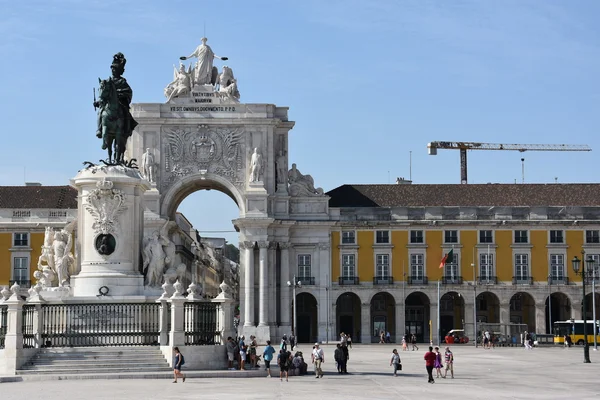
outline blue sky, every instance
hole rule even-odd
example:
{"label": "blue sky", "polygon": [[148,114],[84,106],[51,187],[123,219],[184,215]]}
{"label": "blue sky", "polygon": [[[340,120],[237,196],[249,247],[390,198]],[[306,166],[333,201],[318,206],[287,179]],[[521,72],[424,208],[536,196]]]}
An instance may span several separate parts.
{"label": "blue sky", "polygon": [[[134,102],[164,102],[163,87],[172,79],[172,65],[199,45],[205,25],[208,42],[217,54],[227,56],[238,80],[243,103],[270,103],[290,107],[289,116],[297,123],[290,135],[290,161],[327,191],[345,183],[386,183],[398,176],[409,177],[409,154],[412,150],[412,176],[414,183],[459,183],[459,152],[441,150],[436,157],[427,156],[426,143],[436,140],[512,143],[559,143],[591,145],[593,152],[579,153],[485,151],[469,153],[469,181],[475,183],[521,181],[521,157],[525,157],[525,181],[530,183],[563,182],[597,182],[600,115],[600,24],[600,2],[591,0],[415,1],[304,0],[300,1],[230,1],[225,4],[203,1],[14,1],[0,0],[0,77],[2,85],[0,131],[3,141],[3,156],[0,162],[0,185],[21,185],[26,180],[50,185],[67,184],[84,162],[105,157],[94,134],[96,115],[90,102],[98,77],[108,77],[112,55],[121,50],[128,59],[125,75],[134,91]],[[230,220],[236,217],[236,205],[224,195],[213,191],[196,193],[187,198],[180,208],[200,230],[231,230]],[[227,234],[229,241],[237,242],[236,235]]]}

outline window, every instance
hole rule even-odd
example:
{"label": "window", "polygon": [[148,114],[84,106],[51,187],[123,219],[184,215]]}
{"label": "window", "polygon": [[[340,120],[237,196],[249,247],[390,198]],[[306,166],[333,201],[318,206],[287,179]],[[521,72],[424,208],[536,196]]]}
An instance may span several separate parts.
{"label": "window", "polygon": [[564,280],[564,254],[550,254],[550,269],[551,279],[556,280]]}
{"label": "window", "polygon": [[550,233],[550,243],[564,243],[563,232],[562,230],[551,230]]}
{"label": "window", "polygon": [[492,230],[480,230],[479,233],[479,242],[482,243],[493,243],[493,235]]}
{"label": "window", "polygon": [[342,231],[342,244],[354,244],[355,242],[355,232],[353,231]]}
{"label": "window", "polygon": [[376,231],[376,243],[381,244],[390,243],[389,236],[389,231],[385,230],[383,231]]}
{"label": "window", "polygon": [[376,257],[376,276],[379,277],[388,277],[390,276],[389,265],[389,255],[387,254],[377,254]]}
{"label": "window", "polygon": [[445,231],[444,232],[444,242],[447,243],[458,243],[458,231],[456,230],[447,230]]}
{"label": "window", "polygon": [[298,273],[299,277],[311,277],[311,255],[305,254],[301,254],[299,255],[298,256]]}
{"label": "window", "polygon": [[587,230],[586,233],[586,243],[591,244],[596,243],[600,243],[600,231],[596,230]]}
{"label": "window", "polygon": [[355,255],[353,254],[343,254],[342,257],[342,276],[345,278],[351,277],[355,277]]}
{"label": "window", "polygon": [[453,254],[453,258],[452,262],[448,263],[445,264],[444,271],[444,277],[448,280],[453,281],[457,280],[459,276],[458,265],[459,265],[458,258],[458,254]]}
{"label": "window", "polygon": [[424,277],[424,258],[423,254],[411,254],[411,263],[410,267],[411,277],[414,280],[422,280]]}
{"label": "window", "polygon": [[13,267],[13,280],[19,282],[17,283],[22,284],[29,281],[29,272],[28,257],[15,257]]}
{"label": "window", "polygon": [[488,280],[494,276],[493,265],[493,254],[480,254],[480,280]]}
{"label": "window", "polygon": [[423,231],[421,230],[412,230],[414,231],[410,231],[410,243],[424,243]]}
{"label": "window", "polygon": [[31,211],[29,210],[13,210],[12,218],[27,218],[31,217]]}
{"label": "window", "polygon": [[590,256],[594,261],[593,265],[586,264],[586,270],[589,275],[590,279],[594,279],[596,282],[600,282],[600,254],[590,254],[586,256],[586,260]]}
{"label": "window", "polygon": [[13,245],[16,246],[28,246],[28,233],[15,233],[14,236],[14,241]]}
{"label": "window", "polygon": [[528,243],[528,232],[525,230],[515,230],[514,235],[514,243]]}
{"label": "window", "polygon": [[529,276],[528,269],[528,254],[515,254],[515,276],[516,280],[527,280]]}

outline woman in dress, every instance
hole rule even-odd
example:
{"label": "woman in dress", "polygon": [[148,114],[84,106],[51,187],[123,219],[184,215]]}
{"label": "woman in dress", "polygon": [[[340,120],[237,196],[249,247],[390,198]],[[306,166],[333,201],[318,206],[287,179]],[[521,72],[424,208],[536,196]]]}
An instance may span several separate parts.
{"label": "woman in dress", "polygon": [[397,376],[397,372],[400,368],[401,370],[400,363],[400,357],[397,351],[397,349],[393,349],[392,358],[391,356],[390,365],[391,366],[393,365],[394,370],[393,375],[396,376]]}
{"label": "woman in dress", "polygon": [[438,378],[442,377],[442,373],[441,370],[443,367],[442,361],[442,357],[438,347],[435,347],[434,351],[436,357],[434,363],[434,368],[436,371],[436,377]]}
{"label": "woman in dress", "polygon": [[174,379],[173,383],[177,383],[177,377],[181,377],[183,382],[185,382],[185,375],[181,373],[181,368],[184,362],[184,358],[182,354],[180,352],[178,347],[174,347],[173,352],[175,353],[173,361]]}

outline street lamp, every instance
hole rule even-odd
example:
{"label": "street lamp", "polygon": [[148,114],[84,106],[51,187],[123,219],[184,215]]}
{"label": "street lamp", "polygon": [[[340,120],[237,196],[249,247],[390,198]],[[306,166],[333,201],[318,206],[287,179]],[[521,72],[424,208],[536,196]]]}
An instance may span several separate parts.
{"label": "street lamp", "polygon": [[[594,261],[592,257],[588,257],[585,261],[585,252],[583,249],[581,252],[582,257],[581,261],[576,255],[572,261],[572,267],[576,275],[582,275],[582,282],[583,298],[582,305],[583,323],[584,345],[584,363],[590,363],[589,352],[589,345],[587,335],[586,305],[585,281],[586,277],[586,273],[585,264],[587,261],[588,265],[593,265]],[[581,273],[580,271],[581,266]]]}
{"label": "street lamp", "polygon": [[301,286],[301,281],[297,281],[295,274],[292,282],[288,281],[287,282],[288,287],[292,287],[293,295],[293,319],[292,334],[296,337],[296,341],[297,343],[296,326],[297,317],[296,308],[296,288],[300,288]]}
{"label": "street lamp", "polygon": [[477,347],[477,340],[478,336],[477,329],[477,304],[476,300],[477,296],[476,291],[476,278],[475,263],[472,263],[471,266],[473,270],[473,274],[474,302],[473,312],[474,320],[474,335],[473,339],[475,344],[476,349]]}

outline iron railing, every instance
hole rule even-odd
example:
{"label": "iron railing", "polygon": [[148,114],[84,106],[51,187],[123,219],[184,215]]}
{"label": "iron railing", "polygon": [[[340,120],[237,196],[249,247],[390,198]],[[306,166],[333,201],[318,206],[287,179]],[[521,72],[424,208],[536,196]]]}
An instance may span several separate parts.
{"label": "iron railing", "polygon": [[533,277],[527,276],[514,276],[512,279],[513,286],[514,285],[532,285],[533,283]]}
{"label": "iron railing", "polygon": [[375,276],[377,277],[373,277],[373,284],[376,285],[380,285],[393,284],[393,276]]}
{"label": "iron railing", "polygon": [[552,276],[548,278],[548,284],[555,285],[568,285],[569,283],[569,278],[565,276]]}
{"label": "iron railing", "polygon": [[222,344],[222,339],[217,324],[217,320],[221,305],[217,303],[201,302],[195,302],[193,303],[185,303],[184,308],[184,319],[185,345],[207,345]]}
{"label": "iron railing", "polygon": [[463,279],[462,276],[445,276],[443,277],[442,278],[442,284],[461,284],[463,283]]}
{"label": "iron railing", "polygon": [[359,278],[356,276],[341,276],[340,278],[339,276],[338,283],[340,285],[358,285],[359,283]]}
{"label": "iron railing", "polygon": [[428,284],[428,278],[425,276],[411,276],[407,277],[407,284],[411,285],[424,284]]}
{"label": "iron railing", "polygon": [[478,279],[478,283],[481,284],[497,284],[498,282],[497,277],[495,276],[491,276],[487,275],[489,276],[479,276]]}
{"label": "iron railing", "polygon": [[315,285],[315,277],[296,277],[299,282],[303,285]]}
{"label": "iron railing", "polygon": [[8,310],[8,306],[4,305],[5,306],[0,306],[0,349],[4,349],[5,347],[5,337],[7,332]]}
{"label": "iron railing", "polygon": [[18,279],[20,280],[10,280],[9,283],[9,287],[11,287],[16,283],[22,288],[30,288],[31,286],[31,281],[29,280],[22,280]]}
{"label": "iron railing", "polygon": [[108,303],[106,304],[42,304],[42,323],[41,336],[44,347],[112,346],[132,346],[159,345],[160,303],[126,303],[122,304]]}
{"label": "iron railing", "polygon": [[35,343],[34,320],[36,316],[35,305],[27,304],[23,306],[22,312],[23,316],[22,323],[23,348],[35,348]]}

